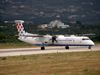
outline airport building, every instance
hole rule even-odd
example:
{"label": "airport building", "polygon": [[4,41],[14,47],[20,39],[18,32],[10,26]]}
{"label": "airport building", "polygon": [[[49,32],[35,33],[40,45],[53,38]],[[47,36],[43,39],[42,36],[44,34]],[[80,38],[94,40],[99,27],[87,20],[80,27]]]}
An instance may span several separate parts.
{"label": "airport building", "polygon": [[39,28],[51,28],[55,27],[60,28],[68,28],[70,26],[68,25],[64,25],[64,23],[63,23],[59,20],[56,20],[52,21],[48,24],[46,24],[38,25]]}

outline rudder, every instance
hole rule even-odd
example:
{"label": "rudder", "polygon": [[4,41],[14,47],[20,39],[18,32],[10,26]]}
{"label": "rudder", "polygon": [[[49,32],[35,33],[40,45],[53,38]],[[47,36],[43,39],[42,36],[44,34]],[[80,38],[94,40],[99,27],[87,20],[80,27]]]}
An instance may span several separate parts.
{"label": "rudder", "polygon": [[23,25],[24,21],[22,20],[15,20],[16,26],[17,26],[18,34],[21,35],[25,35],[25,31]]}

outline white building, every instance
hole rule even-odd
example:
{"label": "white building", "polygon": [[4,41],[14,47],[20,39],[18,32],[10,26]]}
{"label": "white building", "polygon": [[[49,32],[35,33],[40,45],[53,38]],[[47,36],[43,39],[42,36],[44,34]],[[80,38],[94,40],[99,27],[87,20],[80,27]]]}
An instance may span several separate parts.
{"label": "white building", "polygon": [[48,28],[54,28],[52,27],[63,28],[68,28],[70,26],[68,25],[63,25],[65,24],[60,21],[60,20],[57,20],[53,21],[48,24]]}
{"label": "white building", "polygon": [[70,26],[68,25],[64,25],[64,23],[63,23],[59,20],[54,20],[56,21],[52,21],[48,24],[46,24],[38,25],[39,28],[44,28],[42,29],[47,28],[51,28],[55,27],[60,28],[68,28]]}
{"label": "white building", "polygon": [[47,24],[41,24],[43,25],[38,25],[38,28],[44,28],[42,29],[47,28]]}
{"label": "white building", "polygon": [[68,25],[58,25],[57,28],[68,28],[70,26]]}

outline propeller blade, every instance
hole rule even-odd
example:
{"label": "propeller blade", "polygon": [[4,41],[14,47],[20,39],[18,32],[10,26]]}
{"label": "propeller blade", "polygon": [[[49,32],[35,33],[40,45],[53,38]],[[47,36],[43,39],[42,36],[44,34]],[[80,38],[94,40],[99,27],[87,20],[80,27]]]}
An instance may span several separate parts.
{"label": "propeller blade", "polygon": [[59,42],[55,39],[58,38],[56,36],[52,36],[52,43],[53,45],[55,40],[57,43]]}

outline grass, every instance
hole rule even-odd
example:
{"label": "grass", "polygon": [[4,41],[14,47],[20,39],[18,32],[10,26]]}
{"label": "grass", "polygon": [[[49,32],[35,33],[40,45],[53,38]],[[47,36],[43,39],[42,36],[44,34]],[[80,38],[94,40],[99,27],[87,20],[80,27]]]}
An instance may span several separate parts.
{"label": "grass", "polygon": [[16,43],[0,43],[0,49],[4,49],[7,48],[5,49],[12,48],[17,48],[30,47],[39,47],[31,44],[30,44],[22,42],[18,42]]}
{"label": "grass", "polygon": [[88,52],[75,52],[63,53],[59,53],[45,54],[29,55],[13,56],[9,57],[11,56],[5,57],[0,57],[0,75],[100,75],[100,51],[92,51]]}
{"label": "grass", "polygon": [[100,42],[95,42],[95,45],[100,45]]}

